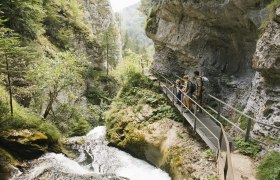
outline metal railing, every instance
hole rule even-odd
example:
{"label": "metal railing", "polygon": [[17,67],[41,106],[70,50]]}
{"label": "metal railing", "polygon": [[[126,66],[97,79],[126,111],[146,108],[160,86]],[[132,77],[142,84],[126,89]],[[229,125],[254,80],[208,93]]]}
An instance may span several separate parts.
{"label": "metal railing", "polygon": [[[172,101],[174,105],[175,103],[175,99],[179,102],[181,107],[180,111],[183,115],[183,109],[185,108],[194,118],[193,128],[197,133],[197,122],[200,122],[201,125],[216,139],[218,146],[216,150],[217,154],[217,160],[219,165],[218,167],[222,166],[222,170],[218,169],[220,174],[222,175],[223,179],[227,179],[232,180],[234,179],[232,162],[231,159],[231,145],[232,145],[228,140],[227,135],[221,122],[217,120],[217,119],[201,106],[193,99],[187,95],[183,95],[188,97],[196,106],[194,113],[189,109],[185,106],[181,99],[178,98],[174,92],[174,87],[172,82],[168,79],[162,75],[159,75],[165,80],[165,84],[163,86],[163,91],[168,97],[168,91],[171,96],[172,96]],[[220,131],[219,138],[197,117],[197,115],[196,117],[197,107],[198,107],[206,114],[217,123],[220,128]],[[222,146],[222,141],[224,140],[226,150],[225,155],[224,159],[223,157]],[[168,84],[172,85],[173,86],[168,86]],[[159,80],[159,86],[161,85]],[[172,87],[172,90],[170,90],[170,87]]]}
{"label": "metal railing", "polygon": [[[258,121],[241,111],[228,104],[225,102],[210,94],[205,94],[209,97],[217,102],[218,102],[218,110],[216,110],[213,108],[209,106],[206,107],[209,109],[217,115],[216,119],[219,120],[220,120],[220,118],[224,119],[227,122],[233,126],[244,135],[245,139],[245,141],[249,140],[251,138],[253,139],[250,134],[252,133],[250,133],[252,129],[253,122],[279,130],[280,130],[280,127],[279,127],[265,123]],[[243,116],[248,119],[246,130],[245,132],[243,129],[242,129],[236,124],[228,119],[221,114],[222,106],[223,105],[224,105],[231,109],[236,113],[240,114],[242,116],[238,117],[240,118]],[[174,75],[178,78],[182,80],[184,79],[177,75]],[[259,140],[254,139],[254,140],[258,141]]]}

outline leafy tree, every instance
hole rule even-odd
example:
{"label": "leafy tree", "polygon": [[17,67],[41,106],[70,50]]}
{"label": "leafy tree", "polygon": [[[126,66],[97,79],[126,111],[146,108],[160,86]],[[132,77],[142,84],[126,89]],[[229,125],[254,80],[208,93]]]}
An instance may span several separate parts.
{"label": "leafy tree", "polygon": [[3,26],[3,20],[0,20],[0,73],[4,74],[7,78],[6,85],[8,88],[10,99],[10,110],[12,117],[13,115],[13,103],[12,99],[13,95],[13,80],[17,79],[25,74],[25,67],[27,66],[29,58],[31,57],[32,53],[26,47],[22,47],[21,44],[18,34],[14,33],[14,31],[10,29]]}
{"label": "leafy tree", "polygon": [[109,73],[109,66],[115,66],[118,60],[119,56],[119,51],[118,47],[117,38],[118,33],[114,25],[114,24],[111,23],[105,31],[101,35],[101,41],[100,43],[104,53],[103,52],[104,57],[106,60],[106,70],[107,76]]}
{"label": "leafy tree", "polygon": [[141,59],[141,55],[138,54],[129,49],[127,49],[124,54],[125,54],[123,61],[120,62],[116,67],[116,68],[113,73],[116,78],[119,82],[123,83],[128,79],[125,79],[131,75],[129,74],[132,74],[136,72],[139,73],[141,72],[141,67],[139,63]]}
{"label": "leafy tree", "polygon": [[85,59],[75,56],[71,52],[67,51],[68,52],[63,52],[59,53],[53,57],[44,57],[38,64],[34,64],[29,73],[29,78],[34,84],[34,88],[33,86],[34,91],[40,99],[47,100],[47,105],[44,109],[43,116],[46,119],[52,110],[53,113],[53,105],[58,99],[58,95],[63,92],[66,99],[68,100],[72,98],[75,99],[78,93],[84,85],[83,72],[85,71],[86,63]]}
{"label": "leafy tree", "polygon": [[43,30],[42,22],[45,16],[45,12],[43,9],[42,4],[43,4],[42,0],[4,0],[6,1],[1,1],[0,11],[4,12],[3,17],[3,18],[9,20],[4,23],[8,26],[8,27],[23,35],[27,37],[34,38],[39,34],[45,33],[44,32],[44,28]]}

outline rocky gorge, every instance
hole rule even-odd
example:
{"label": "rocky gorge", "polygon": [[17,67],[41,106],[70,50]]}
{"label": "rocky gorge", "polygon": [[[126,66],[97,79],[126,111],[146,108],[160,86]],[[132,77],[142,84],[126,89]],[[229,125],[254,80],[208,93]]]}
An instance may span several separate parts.
{"label": "rocky gorge", "polygon": [[[277,2],[260,0],[250,0],[246,1],[234,0],[212,0],[208,1],[192,0],[185,1],[177,0],[153,0],[151,3],[151,10],[147,18],[146,27],[146,35],[154,41],[156,51],[151,69],[156,74],[174,75],[191,74],[196,70],[200,70],[202,74],[210,79],[209,87],[207,87],[207,92],[217,96],[239,108],[243,111],[252,115],[258,120],[274,125],[279,126],[279,26],[279,8],[277,9]],[[261,127],[255,125],[254,130],[262,134],[269,134],[280,135],[269,128]],[[276,4],[273,8],[267,8],[269,3]]]}
{"label": "rocky gorge", "polygon": [[[14,80],[12,86],[6,82],[10,74],[0,72],[0,104],[0,178],[25,179],[130,179],[134,180],[153,179],[173,180],[194,179],[217,179],[217,154],[207,146],[191,128],[187,122],[162,93],[161,87],[143,74],[144,69],[141,64],[144,57],[139,49],[139,55],[129,49],[122,49],[121,36],[109,0],[26,0],[27,3],[20,1],[11,1],[0,7],[0,12],[8,16],[12,7],[31,13],[28,7],[43,14],[37,25],[42,27],[31,37],[26,34],[33,24],[24,31],[9,20],[0,20],[0,45],[5,45],[5,28],[10,28],[17,33],[24,44],[32,44],[36,52],[36,57],[29,57],[31,66],[23,70],[36,72],[28,76],[21,77],[32,90],[21,91],[28,94],[30,98],[21,100],[16,91],[11,95],[8,90],[18,86],[18,81]],[[279,127],[280,106],[279,71],[279,45],[280,7],[269,8],[271,1],[261,0],[210,0],[206,2],[199,0],[143,0],[149,3],[149,12],[145,28],[147,36],[155,42],[155,52],[151,70],[155,74],[164,74],[171,78],[175,75],[191,74],[197,69],[211,81],[207,84],[207,92],[215,95],[259,120]],[[270,151],[275,151],[275,164],[272,168],[265,164],[263,168],[272,169],[272,176],[279,177],[279,144],[274,144],[257,155],[261,149],[260,144],[251,144],[240,137],[237,142],[245,146],[244,152],[252,156],[245,159],[237,152],[231,153],[237,169],[241,170],[240,177],[254,179],[256,168],[251,158],[261,159]],[[279,136],[277,131],[254,124],[254,132],[263,135]],[[117,63],[122,64],[121,68],[111,69]],[[12,101],[14,106],[14,115],[10,111]],[[115,47],[112,56],[107,53]],[[0,60],[0,68],[5,67]],[[231,114],[226,108],[222,111]],[[241,122],[242,118],[233,117]],[[4,50],[0,47],[0,54]]]}
{"label": "rocky gorge", "polygon": [[[1,70],[0,97],[0,173],[8,174],[14,168],[7,168],[11,164],[22,167],[22,161],[37,158],[47,152],[64,152],[60,141],[62,136],[69,136],[83,134],[89,131],[90,127],[95,126],[100,118],[100,91],[105,92],[103,96],[114,96],[115,90],[109,86],[118,87],[115,79],[101,75],[107,69],[104,46],[101,38],[109,26],[115,27],[115,19],[109,0],[73,0],[69,1],[43,0],[29,0],[27,1],[1,1],[0,14],[1,47],[0,52],[7,54],[6,49],[15,48],[14,46],[2,48],[9,40],[3,41],[8,30],[7,40],[12,36],[10,32],[14,33],[21,46],[27,49],[25,53],[33,55],[24,57],[25,54],[19,58],[21,67],[17,67],[13,60],[7,62],[11,69],[18,68],[24,72],[19,73],[9,72],[11,87],[6,83],[7,75],[2,71],[4,66],[1,58],[0,65]],[[116,33],[112,36],[111,43],[117,44],[114,56],[112,61],[118,62],[121,58],[120,34]],[[10,113],[8,100],[10,95],[12,99],[14,115]],[[82,73],[74,70],[76,66],[82,67]],[[12,95],[7,92],[7,88],[11,88]],[[34,77],[30,74],[34,71]]]}

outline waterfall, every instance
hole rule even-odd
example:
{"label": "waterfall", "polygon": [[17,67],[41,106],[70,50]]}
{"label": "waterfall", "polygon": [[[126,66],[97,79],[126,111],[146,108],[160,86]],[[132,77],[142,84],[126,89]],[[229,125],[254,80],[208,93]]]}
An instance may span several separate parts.
{"label": "waterfall", "polygon": [[129,154],[113,147],[109,147],[106,138],[106,128],[103,126],[99,126],[90,131],[86,136],[69,138],[67,143],[71,145],[72,148],[77,151],[78,157],[73,160],[70,159],[61,154],[49,153],[46,154],[40,158],[29,162],[30,167],[22,172],[16,175],[11,179],[18,180],[22,180],[39,178],[48,179],[114,179],[148,180],[169,180],[171,179],[168,174],[160,169],[153,166],[144,161],[134,158]]}

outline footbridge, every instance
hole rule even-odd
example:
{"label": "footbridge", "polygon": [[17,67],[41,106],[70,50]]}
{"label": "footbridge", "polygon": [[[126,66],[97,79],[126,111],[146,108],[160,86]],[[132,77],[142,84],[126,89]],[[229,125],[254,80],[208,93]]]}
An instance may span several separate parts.
{"label": "footbridge", "polygon": [[[217,109],[209,106],[210,105],[201,106],[191,97],[188,96],[193,103],[194,111],[190,111],[183,103],[181,100],[182,98],[178,99],[176,95],[176,90],[174,86],[174,81],[173,81],[162,75],[159,75],[160,77],[149,76],[151,80],[157,81],[163,92],[168,98],[170,101],[178,110],[184,118],[185,122],[191,125],[193,129],[211,149],[215,151],[217,155],[217,162],[218,169],[219,179],[229,180],[240,179],[235,176],[233,165],[231,159],[231,151],[235,148],[232,139],[228,133],[226,133],[225,128],[221,122],[221,120],[225,121],[231,125],[237,131],[244,135],[245,140],[253,139],[251,134],[253,123],[258,123],[264,126],[266,126],[280,130],[280,128],[266,123],[260,122],[230,105],[216,97],[210,94],[206,94],[203,96],[207,96],[217,103]],[[242,117],[247,119],[247,125],[246,130],[241,128],[234,122],[223,116],[221,113],[223,106],[225,106],[234,112]],[[198,107],[203,111],[200,113],[196,112]],[[178,76],[176,77],[182,79],[182,78]]]}

